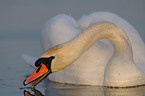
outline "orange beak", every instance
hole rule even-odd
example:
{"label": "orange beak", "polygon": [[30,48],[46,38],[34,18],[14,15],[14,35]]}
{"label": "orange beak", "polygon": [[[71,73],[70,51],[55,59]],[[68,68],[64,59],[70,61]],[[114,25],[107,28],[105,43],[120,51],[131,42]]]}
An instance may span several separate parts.
{"label": "orange beak", "polygon": [[47,66],[45,64],[41,63],[31,75],[25,80],[24,79],[23,85],[24,83],[24,86],[32,82],[34,82],[29,86],[32,88],[33,88],[40,82],[45,78],[51,73],[51,70],[47,68]]}

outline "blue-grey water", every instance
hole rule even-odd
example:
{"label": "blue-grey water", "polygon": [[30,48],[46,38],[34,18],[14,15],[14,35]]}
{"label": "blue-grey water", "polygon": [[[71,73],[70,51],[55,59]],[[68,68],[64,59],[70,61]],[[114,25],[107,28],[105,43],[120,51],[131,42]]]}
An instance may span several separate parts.
{"label": "blue-grey water", "polygon": [[23,80],[35,70],[27,64],[20,58],[22,54],[27,54],[35,56],[39,56],[42,54],[42,50],[39,37],[40,37],[40,33],[43,26],[50,18],[58,14],[65,13],[71,15],[76,19],[78,19],[84,14],[89,14],[96,11],[109,11],[117,14],[125,19],[130,23],[137,29],[144,41],[145,41],[145,4],[145,0],[0,0],[0,96],[24,96],[24,90],[26,95],[28,91],[31,94],[38,94],[41,96],[40,93],[46,96],[145,96],[145,86],[143,86],[132,88],[119,88],[115,89],[102,87],[92,86],[80,86],[65,84],[61,84],[52,82],[45,80],[38,85],[35,90],[25,89],[23,89]]}

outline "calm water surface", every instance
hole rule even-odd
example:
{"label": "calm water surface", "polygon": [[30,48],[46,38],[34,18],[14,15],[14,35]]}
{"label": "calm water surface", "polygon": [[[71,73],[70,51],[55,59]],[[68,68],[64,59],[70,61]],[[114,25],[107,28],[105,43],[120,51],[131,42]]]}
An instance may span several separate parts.
{"label": "calm water surface", "polygon": [[24,92],[26,96],[32,96],[28,94],[39,94],[39,96],[44,96],[42,95],[49,96],[145,96],[145,86],[143,86],[132,88],[128,88],[116,89],[92,86],[79,86],[64,84],[56,83],[45,80],[38,85],[34,91],[28,88],[24,88],[23,84],[23,80],[34,71],[34,68],[25,63],[21,58],[21,54],[27,54],[38,57],[42,54],[42,50],[39,38],[40,38],[40,32],[43,26],[47,20],[56,15],[64,13],[72,15],[76,19],[80,18],[84,14],[89,14],[96,11],[108,11],[113,12],[119,15],[128,21],[138,30],[142,37],[145,42],[144,34],[145,26],[145,11],[144,13],[145,5],[145,0],[87,0],[62,0],[59,3],[58,0],[0,0],[0,96],[24,96]]}

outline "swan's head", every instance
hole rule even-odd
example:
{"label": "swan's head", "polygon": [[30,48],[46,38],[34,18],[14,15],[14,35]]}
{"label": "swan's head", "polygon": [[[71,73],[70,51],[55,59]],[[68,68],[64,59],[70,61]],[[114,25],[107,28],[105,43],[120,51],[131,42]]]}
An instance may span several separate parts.
{"label": "swan's head", "polygon": [[69,50],[71,49],[65,46],[67,44],[63,44],[58,46],[57,46],[47,50],[46,53],[45,51],[43,55],[42,53],[42,56],[35,62],[35,66],[37,67],[35,71],[24,81],[24,85],[26,85],[30,83],[33,83],[29,86],[32,88],[33,88],[46,77],[50,74],[52,73],[63,69],[70,65],[74,60],[75,62],[75,56],[72,56],[73,54],[74,53]]}

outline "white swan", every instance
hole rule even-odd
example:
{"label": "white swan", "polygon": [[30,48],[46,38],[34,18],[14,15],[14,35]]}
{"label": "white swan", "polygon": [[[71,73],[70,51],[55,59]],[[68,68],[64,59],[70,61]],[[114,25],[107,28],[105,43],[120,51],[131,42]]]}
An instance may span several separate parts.
{"label": "white swan", "polygon": [[[43,29],[41,37],[42,45],[45,52],[40,58],[44,58],[53,56],[55,57],[54,61],[51,57],[52,62],[51,67],[52,72],[56,72],[49,76],[49,79],[53,81],[64,83],[78,84],[93,85],[105,86],[120,87],[133,86],[145,84],[145,78],[143,74],[144,72],[143,68],[144,68],[145,59],[144,53],[145,55],[145,47],[143,42],[141,38],[135,29],[131,25],[121,18],[114,14],[107,12],[96,12],[87,16],[83,16],[77,23],[72,17],[65,15],[60,15],[55,17],[48,22]],[[23,83],[26,84],[34,80],[34,79],[29,81],[28,79]],[[38,84],[39,80],[35,80],[35,81],[32,85]],[[97,23],[101,21],[108,21],[113,23],[104,22]],[[54,48],[47,51],[45,51],[53,46]],[[61,44],[59,47],[54,47],[54,46]],[[105,38],[110,40],[100,40]],[[113,47],[113,45],[115,48],[115,53]],[[39,66],[36,70],[40,69]],[[27,58],[28,62],[30,58]],[[65,42],[71,41],[68,43]],[[50,50],[53,50],[51,53]],[[26,59],[26,56],[23,58]],[[111,40],[113,44],[112,46]],[[94,42],[99,41],[96,43]],[[55,50],[62,50],[58,51]],[[67,43],[63,44],[62,43]],[[47,75],[49,74],[44,74]]]}

